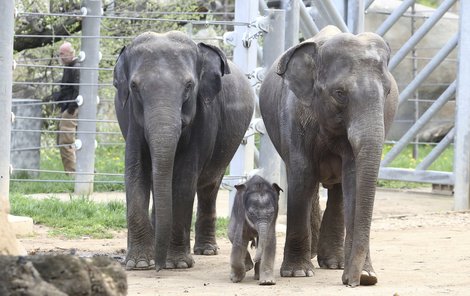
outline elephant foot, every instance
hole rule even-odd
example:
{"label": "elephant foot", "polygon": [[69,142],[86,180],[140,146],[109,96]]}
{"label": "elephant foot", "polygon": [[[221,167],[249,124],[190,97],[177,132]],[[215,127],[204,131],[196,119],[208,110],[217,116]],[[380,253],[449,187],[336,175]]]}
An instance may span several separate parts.
{"label": "elephant foot", "polygon": [[314,274],[314,267],[311,261],[309,260],[304,260],[300,262],[291,262],[284,260],[281,267],[280,273],[281,277],[312,277]]}
{"label": "elephant foot", "polygon": [[342,278],[343,284],[347,285],[351,287],[356,287],[360,285],[375,285],[378,281],[377,276],[374,271],[369,271],[363,270],[359,276],[349,275],[345,272],[343,274]]}
{"label": "elephant foot", "polygon": [[126,260],[126,270],[146,270],[151,269],[155,267],[155,261],[153,260],[139,259],[141,260],[136,261],[133,259],[128,259],[130,260]]}
{"label": "elephant foot", "polygon": [[328,256],[318,255],[317,258],[318,263],[321,268],[332,269],[344,269],[344,257],[343,252],[341,249],[341,254],[339,254]]}
{"label": "elephant foot", "polygon": [[154,247],[142,248],[134,246],[129,249],[125,260],[126,270],[146,270],[155,268],[155,262],[154,258],[155,254]]}
{"label": "elephant foot", "polygon": [[186,269],[190,268],[194,266],[195,262],[193,258],[190,254],[178,254],[180,255],[172,254],[168,254],[165,269]]}
{"label": "elephant foot", "polygon": [[194,247],[194,254],[197,255],[218,255],[218,251],[219,249],[216,243],[207,243],[205,244],[196,244]]}
{"label": "elephant foot", "polygon": [[234,270],[232,269],[230,276],[230,280],[234,283],[236,283],[241,282],[244,278],[246,274],[246,272],[242,270]]}

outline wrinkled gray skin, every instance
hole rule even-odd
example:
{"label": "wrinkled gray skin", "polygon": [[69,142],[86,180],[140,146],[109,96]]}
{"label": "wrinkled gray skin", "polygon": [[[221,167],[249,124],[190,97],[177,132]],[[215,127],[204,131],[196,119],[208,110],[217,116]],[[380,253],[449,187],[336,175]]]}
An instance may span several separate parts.
{"label": "wrinkled gray skin", "polygon": [[[243,184],[235,186],[237,191],[230,219],[228,235],[232,244],[231,257],[231,281],[235,283],[242,281],[245,276],[247,271],[253,269],[253,261],[255,262],[255,279],[259,280],[259,285],[275,285],[275,280],[273,270],[275,256],[276,240],[275,226],[278,213],[278,208],[279,192],[283,190],[275,183],[271,184],[261,177],[256,175]],[[247,249],[250,241],[254,244],[257,249],[255,257],[252,261],[250,254]]]}
{"label": "wrinkled gray skin", "polygon": [[[326,268],[344,268],[342,283],[351,286],[376,284],[377,278],[371,263],[369,247],[371,221],[378,173],[384,137],[393,120],[398,94],[396,83],[387,68],[390,52],[388,45],[380,36],[372,33],[364,33],[357,35],[342,33],[335,27],[329,26],[314,37],[286,51],[274,64],[267,74],[260,91],[260,107],[267,131],[274,145],[286,164],[288,181],[287,232],[281,276],[312,276],[314,268],[311,259],[318,253],[319,266]],[[318,239],[318,228],[311,227],[309,222],[319,216],[318,193],[320,183],[328,189],[328,200]],[[344,223],[346,227],[346,236],[344,241]]]}
{"label": "wrinkled gray skin", "polygon": [[[157,271],[163,268],[188,268],[193,266],[194,261],[190,253],[190,230],[194,198],[197,191],[198,201],[194,254],[215,255],[218,249],[215,238],[216,196],[225,170],[241,141],[252,117],[254,105],[252,91],[248,80],[232,63],[228,62],[221,49],[201,43],[197,44],[181,32],[170,32],[162,34],[148,32],[140,35],[122,51],[114,70],[114,84],[117,89],[115,107],[121,130],[126,140],[125,163],[125,175],[128,231],[127,269],[147,269],[155,266]],[[150,191],[153,197],[152,219],[149,218],[149,207]]]}

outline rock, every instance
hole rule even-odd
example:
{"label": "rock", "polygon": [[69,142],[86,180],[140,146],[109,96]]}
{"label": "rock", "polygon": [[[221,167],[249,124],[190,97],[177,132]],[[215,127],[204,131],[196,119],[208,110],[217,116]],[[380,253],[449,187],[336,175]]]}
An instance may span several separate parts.
{"label": "rock", "polygon": [[70,255],[37,255],[33,256],[0,256],[0,290],[0,295],[16,295],[39,296],[44,295],[53,296],[66,295],[73,296],[77,295],[84,296],[88,295],[92,296],[116,296],[127,295],[127,280],[126,275],[120,264],[109,257],[101,256],[90,258],[82,258]]}

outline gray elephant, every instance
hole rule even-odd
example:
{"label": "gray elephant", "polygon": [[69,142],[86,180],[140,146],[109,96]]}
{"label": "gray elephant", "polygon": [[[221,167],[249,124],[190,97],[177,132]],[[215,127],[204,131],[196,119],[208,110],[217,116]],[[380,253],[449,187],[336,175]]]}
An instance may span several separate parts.
{"label": "gray elephant", "polygon": [[[275,281],[273,273],[273,269],[275,256],[276,242],[275,226],[278,213],[278,208],[279,192],[283,190],[275,183],[271,184],[258,175],[255,175],[243,184],[235,186],[237,190],[230,219],[228,235],[232,244],[231,257],[231,277],[232,282],[241,282],[245,276],[247,271],[252,269],[255,261],[255,279],[259,280],[259,285],[274,285]],[[250,241],[257,248],[255,257],[252,262],[250,254],[247,249]]]}
{"label": "gray elephant", "polygon": [[[226,168],[241,142],[252,117],[254,106],[252,89],[245,75],[230,62],[219,48],[202,43],[196,44],[185,34],[175,31],[162,34],[147,32],[136,37],[131,44],[122,50],[114,70],[114,85],[117,89],[115,107],[120,128],[126,141],[125,156],[125,178],[128,232],[128,246],[126,260],[126,269],[147,269],[155,265],[157,271],[163,268],[190,268],[195,263],[190,253],[190,231],[194,198],[197,191],[198,201],[194,254],[217,255],[217,246],[215,238],[216,196]],[[149,208],[150,192],[153,197],[152,219],[149,218]]]}
{"label": "gray elephant", "polygon": [[[274,64],[266,75],[260,90],[260,108],[270,139],[286,164],[288,185],[287,230],[281,276],[313,276],[313,265],[311,261],[317,251],[319,266],[329,268],[344,268],[342,283],[351,286],[376,284],[377,280],[371,261],[369,247],[371,221],[377,180],[385,134],[391,125],[396,108],[398,93],[397,85],[387,67],[391,49],[380,36],[372,33],[357,34],[341,33],[336,27],[328,26],[315,36],[287,50]],[[328,200],[321,224],[315,222],[319,216],[318,192],[320,183],[328,189]],[[346,228],[346,236],[344,240],[344,224]]]}

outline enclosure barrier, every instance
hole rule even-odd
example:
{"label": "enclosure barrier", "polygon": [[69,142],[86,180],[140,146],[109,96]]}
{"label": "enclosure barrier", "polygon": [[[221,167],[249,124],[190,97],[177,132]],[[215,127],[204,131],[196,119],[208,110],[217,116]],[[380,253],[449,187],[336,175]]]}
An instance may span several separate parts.
{"label": "enclosure barrier", "polygon": [[[233,46],[233,60],[249,77],[255,90],[260,86],[264,72],[283,51],[298,42],[297,36],[307,38],[313,36],[326,24],[334,24],[344,32],[362,32],[364,24],[364,11],[372,7],[373,0],[346,1],[318,0],[312,1],[313,6],[307,8],[302,0],[283,0],[279,10],[268,9],[265,1],[236,0],[234,19],[229,21],[174,19],[119,15],[115,12],[101,13],[101,1],[89,0],[80,14],[60,13],[53,14],[22,12],[18,15],[69,17],[81,17],[83,21],[82,35],[43,35],[39,37],[61,38],[81,38],[82,42],[80,94],[80,105],[77,149],[77,173],[74,181],[76,193],[89,193],[93,191],[93,184],[98,182],[93,176],[110,175],[121,179],[103,182],[122,182],[122,174],[94,173],[94,155],[97,135],[118,135],[119,132],[97,132],[97,123],[109,123],[115,125],[116,122],[96,119],[99,89],[112,87],[111,81],[99,81],[98,71],[112,71],[109,67],[99,67],[100,53],[100,40],[115,39],[130,39],[134,36],[108,36],[100,34],[100,21],[105,18],[123,21],[176,22],[186,22],[189,35],[195,25],[220,25],[233,27],[234,31],[212,38]],[[469,10],[469,1],[457,1],[460,5],[460,29],[428,62],[408,85],[401,85],[400,104],[417,99],[412,98],[419,87],[426,85],[426,80],[458,45],[458,56],[459,70],[457,78],[437,100],[432,99],[433,104],[385,156],[381,166],[379,177],[385,179],[453,185],[455,189],[455,209],[465,209],[469,207],[470,188],[468,179],[470,174],[469,164],[470,154],[468,113],[470,108],[468,84],[460,81],[469,81]],[[224,177],[224,185],[230,188],[248,177],[256,166],[271,174],[267,177],[283,184],[283,164],[265,133],[261,119],[254,119],[244,140],[230,165],[230,176]],[[408,145],[416,142],[416,134],[455,93],[457,104],[455,126],[415,168],[411,170],[388,167],[396,156]],[[454,4],[457,0],[445,0],[424,22],[404,45],[392,56],[389,66],[392,70],[398,66]],[[415,0],[404,0],[375,31],[380,35],[386,34],[409,9],[414,7]],[[450,144],[455,143],[453,172],[428,171],[429,167]],[[13,85],[33,85],[48,87],[60,84],[53,82],[17,81]],[[63,66],[37,65],[30,63],[18,63],[17,67],[42,67],[62,70]],[[255,148],[253,133],[261,132],[259,153]],[[10,166],[3,152],[0,158],[0,170]],[[47,149],[59,146],[25,147],[18,149]],[[41,120],[33,117],[18,116],[15,120]],[[11,179],[16,182],[40,182],[34,179]],[[36,38],[36,35],[18,35],[14,38]],[[2,40],[11,40],[11,36],[1,35]],[[195,14],[190,12],[180,12],[180,16]],[[43,173],[53,173],[58,171],[37,170]],[[260,37],[264,38],[264,44],[257,44]],[[11,86],[4,78],[0,83]],[[42,106],[56,102],[41,102]],[[114,60],[117,56],[110,56],[106,59]],[[54,133],[57,131],[42,131],[42,133]],[[2,18],[2,25],[9,18]],[[113,102],[105,98],[101,102]],[[22,172],[25,168],[13,168]],[[42,180],[42,182],[53,182],[53,180]],[[5,100],[0,87],[0,95]],[[426,102],[428,98],[418,100]],[[6,129],[2,128],[2,137]],[[5,70],[0,75],[7,75]],[[0,138],[5,143],[7,138]],[[54,121],[58,118],[47,118]],[[16,134],[22,131],[13,130]]]}

